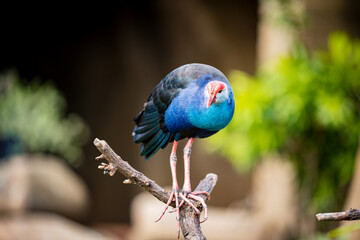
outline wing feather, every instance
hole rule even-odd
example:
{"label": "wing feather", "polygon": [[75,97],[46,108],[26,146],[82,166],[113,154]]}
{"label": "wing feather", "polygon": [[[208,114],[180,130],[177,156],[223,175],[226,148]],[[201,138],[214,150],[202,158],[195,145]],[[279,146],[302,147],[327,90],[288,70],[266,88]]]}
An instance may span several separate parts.
{"label": "wing feather", "polygon": [[165,148],[166,145],[174,140],[174,135],[169,132],[166,126],[164,118],[165,112],[174,99],[182,89],[186,88],[191,80],[190,78],[185,78],[184,72],[187,69],[183,67],[175,70],[166,76],[154,89],[151,93],[142,111],[138,113],[134,119],[136,125],[133,132],[134,143],[142,143],[141,151],[141,155],[145,156],[147,160],[153,156],[160,148]]}

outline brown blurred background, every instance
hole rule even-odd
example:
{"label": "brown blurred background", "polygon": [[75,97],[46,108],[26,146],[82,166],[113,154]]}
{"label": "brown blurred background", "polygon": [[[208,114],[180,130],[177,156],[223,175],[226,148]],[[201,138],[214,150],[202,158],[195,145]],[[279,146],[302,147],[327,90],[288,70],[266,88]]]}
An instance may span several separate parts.
{"label": "brown blurred background", "polygon": [[[190,2],[186,3],[162,1],[131,1],[110,5],[102,4],[66,6],[30,6],[19,9],[14,6],[7,13],[8,17],[2,16],[6,34],[3,35],[1,68],[17,67],[21,77],[29,79],[36,77],[46,80],[51,79],[66,96],[69,112],[79,113],[91,127],[91,139],[96,137],[107,140],[122,157],[162,185],[171,184],[171,177],[168,164],[168,151],[162,151],[147,163],[139,155],[139,146],[132,142],[133,117],[140,111],[144,102],[155,85],[168,73],[175,68],[186,63],[197,62],[206,63],[217,67],[225,73],[236,67],[252,73],[255,67],[255,55],[257,12],[257,2],[251,1],[221,3],[217,1],[207,2]],[[129,201],[139,189],[122,184],[122,176],[109,178],[96,169],[98,163],[93,160],[98,153],[91,140],[85,149],[86,156],[82,165],[78,170],[90,188],[93,201],[89,219],[96,221],[129,221],[128,210]],[[207,156],[203,166],[197,161],[193,160],[193,184],[197,183],[207,172],[225,168],[232,173],[229,163],[223,160],[218,163],[215,157]],[[228,173],[224,171],[224,176],[220,176],[219,189],[226,190]],[[226,204],[240,195],[227,193],[227,199],[218,200],[217,204]],[[200,154],[199,144],[195,144],[195,154]],[[182,172],[179,164],[179,179]],[[214,193],[213,203],[217,201]]]}

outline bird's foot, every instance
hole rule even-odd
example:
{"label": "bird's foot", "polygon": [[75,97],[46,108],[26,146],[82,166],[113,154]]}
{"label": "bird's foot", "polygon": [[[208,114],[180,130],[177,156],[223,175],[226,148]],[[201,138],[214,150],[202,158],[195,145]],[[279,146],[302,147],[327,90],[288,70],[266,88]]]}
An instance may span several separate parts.
{"label": "bird's foot", "polygon": [[[155,222],[156,222],[160,221],[163,216],[166,212],[171,203],[171,202],[175,200],[176,206],[174,211],[171,211],[177,213],[176,219],[178,224],[177,229],[178,233],[178,237],[179,239],[180,231],[180,208],[185,202],[191,206],[198,215],[202,214],[201,213],[197,207],[188,199],[192,198],[193,199],[201,202],[205,209],[205,217],[206,219],[200,222],[204,222],[207,218],[207,207],[204,200],[200,197],[191,194],[181,193],[177,190],[173,190],[170,195],[169,199],[163,212],[160,216]],[[181,205],[179,203],[179,196],[182,200],[182,201]]]}
{"label": "bird's foot", "polygon": [[[205,222],[208,218],[208,209],[206,204],[203,198],[195,195],[206,195],[208,201],[210,198],[209,192],[201,191],[199,192],[184,193],[182,194],[185,198],[189,198],[185,201],[184,198],[179,205],[179,209],[180,208],[184,205],[185,202],[189,201],[190,202],[190,206],[199,214],[200,214],[200,211],[198,211],[198,208],[188,200],[190,198],[200,202],[204,209],[205,215],[203,220],[199,222],[201,223]],[[177,210],[177,209],[169,211],[171,213],[178,211]],[[167,209],[165,209],[164,214],[166,210]]]}
{"label": "bird's foot", "polygon": [[201,223],[205,222],[208,218],[208,209],[206,204],[203,198],[196,195],[206,195],[208,201],[210,198],[209,192],[201,191],[199,192],[185,192],[183,195],[184,197],[182,201],[179,206],[180,208],[185,202],[188,203],[200,216],[200,212],[196,206],[189,201],[189,199],[192,199],[197,201],[200,202],[204,209],[204,219],[201,221],[199,222]]}

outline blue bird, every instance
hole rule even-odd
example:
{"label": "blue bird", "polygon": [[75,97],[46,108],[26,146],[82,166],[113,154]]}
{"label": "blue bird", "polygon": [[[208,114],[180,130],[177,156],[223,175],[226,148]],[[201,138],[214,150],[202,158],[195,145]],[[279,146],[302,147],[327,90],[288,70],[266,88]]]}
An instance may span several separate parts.
{"label": "blue bird", "polygon": [[[209,65],[193,63],[181,66],[170,73],[164,78],[160,82],[153,90],[145,103],[142,111],[138,113],[134,120],[136,125],[133,132],[133,138],[135,143],[141,143],[141,154],[147,160],[151,158],[160,148],[165,148],[169,142],[173,142],[170,158],[170,164],[172,175],[172,191],[165,210],[158,220],[163,216],[171,202],[174,199],[176,203],[176,207],[178,223],[178,235],[180,230],[179,217],[179,207],[185,202],[189,204],[200,214],[199,210],[188,200],[191,198],[200,201],[205,209],[205,221],[207,218],[207,208],[203,199],[196,195],[205,193],[191,192],[190,175],[190,153],[194,138],[205,138],[210,136],[227,126],[233,117],[235,104],[232,89],[225,75],[215,68]],[[185,138],[189,138],[184,149],[184,166],[185,172],[182,192],[179,192],[179,188],[176,175],[176,163],[177,161],[176,152],[178,141]],[[183,201],[179,204],[178,197]]]}

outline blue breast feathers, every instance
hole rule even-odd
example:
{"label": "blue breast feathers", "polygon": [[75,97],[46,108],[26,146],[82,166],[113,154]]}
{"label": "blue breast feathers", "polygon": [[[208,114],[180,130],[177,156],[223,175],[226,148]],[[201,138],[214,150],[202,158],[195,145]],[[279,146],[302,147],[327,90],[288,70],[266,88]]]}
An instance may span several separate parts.
{"label": "blue breast feathers", "polygon": [[[234,112],[234,101],[231,87],[227,81],[223,80],[228,89],[228,94],[225,101],[218,104],[214,104],[207,108],[206,105],[205,86],[209,81],[213,80],[210,75],[205,75],[196,81],[191,82],[185,90],[184,88],[174,100],[171,103],[165,113],[165,123],[168,129],[171,133],[179,135],[179,134],[190,133],[196,137],[207,137],[226,127],[231,120]],[[174,138],[181,138],[179,136]]]}

